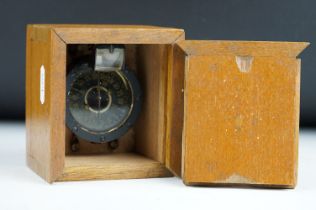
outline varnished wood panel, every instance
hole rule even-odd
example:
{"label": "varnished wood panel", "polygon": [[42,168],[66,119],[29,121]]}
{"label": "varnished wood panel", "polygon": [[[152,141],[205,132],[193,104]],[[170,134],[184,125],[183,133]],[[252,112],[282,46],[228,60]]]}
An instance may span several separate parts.
{"label": "varnished wood panel", "polygon": [[65,123],[66,95],[66,43],[61,40],[59,36],[55,32],[51,32],[51,45],[52,43],[51,52],[51,62],[52,62],[50,74],[47,74],[47,77],[50,81],[50,91],[48,95],[50,98],[51,107],[50,110],[50,128],[51,126],[50,135],[50,161],[51,169],[50,167],[51,181],[57,180],[56,179],[61,176],[64,166],[65,145],[64,141],[66,133]]}
{"label": "varnished wood panel", "polygon": [[32,27],[27,27],[27,54],[26,77],[26,115],[27,143],[26,141],[27,149],[27,164],[37,173],[44,178],[49,181],[51,180],[50,149],[50,136],[51,128],[49,118],[50,120],[50,99],[49,95],[50,89],[50,80],[46,76],[45,82],[46,88],[45,104],[40,104],[40,68],[43,64],[46,70],[46,75],[50,73],[51,60],[50,59],[51,52],[50,51],[51,48],[50,43],[51,39],[49,30],[44,28],[35,31]]}
{"label": "varnished wood panel", "polygon": [[[210,54],[198,53],[188,55],[187,65],[185,69],[184,110],[184,120],[182,160],[182,176],[185,184],[248,184],[284,187],[294,187],[296,182],[298,139],[298,130],[300,61],[294,58],[306,45],[297,43],[287,43],[286,46],[275,45],[275,51],[279,51],[283,47],[288,49],[286,54],[274,52],[273,43],[260,45],[249,50],[251,43],[247,43],[247,49],[240,48],[240,43],[224,43],[225,49],[229,44],[229,49],[235,49],[248,55],[246,56],[233,55],[230,53],[220,55],[213,53],[222,49],[208,49]],[[264,52],[271,52],[271,56],[265,55]],[[292,45],[295,52],[290,52]]]}
{"label": "varnished wood panel", "polygon": [[165,104],[166,96],[165,92],[166,84],[166,76],[168,69],[168,53],[166,45],[140,45],[138,49],[138,76],[143,92],[143,96],[142,111],[135,127],[135,133],[136,137],[135,146],[136,151],[153,159],[164,163],[165,124]]}
{"label": "varnished wood panel", "polygon": [[[65,134],[64,119],[64,101],[63,97],[65,93],[65,43],[53,32],[47,28],[41,28],[34,30],[34,27],[28,26],[27,51],[26,88],[26,117],[27,139],[27,161],[29,166],[41,176],[45,179],[50,182],[54,180],[61,175],[63,168],[64,144],[62,140]],[[44,91],[45,99],[44,104],[40,104],[40,69],[43,64],[45,71],[45,87]]]}
{"label": "varnished wood panel", "polygon": [[168,81],[168,98],[167,111],[166,146],[166,165],[172,172],[178,176],[181,176],[182,148],[182,141],[183,119],[183,103],[184,98],[183,94],[184,90],[184,75],[185,63],[186,55],[179,46],[175,45],[173,49],[172,71],[169,72]]}

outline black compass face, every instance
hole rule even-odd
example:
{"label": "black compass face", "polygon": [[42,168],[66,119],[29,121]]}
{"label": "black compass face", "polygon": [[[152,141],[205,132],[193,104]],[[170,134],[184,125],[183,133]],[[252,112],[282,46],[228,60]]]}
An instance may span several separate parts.
{"label": "black compass face", "polygon": [[85,65],[83,65],[70,72],[67,79],[67,124],[74,133],[83,138],[89,141],[97,142],[110,141],[116,139],[126,132],[128,128],[135,120],[138,114],[140,108],[138,106],[140,98],[140,90],[136,79],[131,72],[125,71],[98,72]]}
{"label": "black compass face", "polygon": [[[97,113],[101,113],[106,111],[110,107],[112,103],[112,99],[111,92],[107,91],[109,90],[100,85],[96,85],[96,86],[89,88],[84,97],[84,102],[86,106],[87,106],[89,110]],[[76,92],[74,92],[74,95],[76,95]]]}

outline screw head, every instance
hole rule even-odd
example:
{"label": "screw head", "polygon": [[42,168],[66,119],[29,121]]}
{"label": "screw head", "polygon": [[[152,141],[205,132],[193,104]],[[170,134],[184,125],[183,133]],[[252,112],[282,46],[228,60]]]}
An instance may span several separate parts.
{"label": "screw head", "polygon": [[108,144],[110,149],[113,150],[117,149],[119,145],[118,140],[114,140],[114,141],[109,142],[109,144]]}
{"label": "screw head", "polygon": [[101,142],[105,142],[105,137],[103,136],[101,136],[100,139]]}
{"label": "screw head", "polygon": [[71,150],[72,152],[76,152],[79,151],[79,142],[77,141],[73,141],[75,142],[72,142],[71,146]]}

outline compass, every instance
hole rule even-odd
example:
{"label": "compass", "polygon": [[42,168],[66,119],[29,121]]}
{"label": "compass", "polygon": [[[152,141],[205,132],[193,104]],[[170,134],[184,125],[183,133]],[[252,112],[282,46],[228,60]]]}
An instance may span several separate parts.
{"label": "compass", "polygon": [[84,140],[96,143],[110,142],[119,138],[124,135],[135,122],[140,112],[141,106],[141,89],[138,81],[134,73],[126,68],[124,64],[124,48],[119,45],[104,45],[96,47],[96,58],[94,68],[88,63],[81,64],[74,67],[67,76],[66,116],[66,123],[70,130],[78,137]]}

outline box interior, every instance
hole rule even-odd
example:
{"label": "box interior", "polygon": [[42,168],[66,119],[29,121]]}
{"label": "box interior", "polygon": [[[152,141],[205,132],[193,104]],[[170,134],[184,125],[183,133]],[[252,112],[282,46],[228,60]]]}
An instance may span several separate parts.
{"label": "box interior", "polygon": [[[164,44],[127,44],[125,47],[125,59],[126,67],[135,73],[141,86],[143,97],[141,113],[133,127],[123,136],[118,141],[118,147],[114,150],[110,148],[108,143],[100,144],[92,143],[79,139],[79,146],[77,151],[71,150],[71,144],[73,137],[73,133],[66,126],[65,145],[65,158],[64,173],[60,180],[71,180],[107,178],[113,179],[118,178],[136,178],[147,177],[168,176],[172,174],[164,168],[165,156],[165,118],[164,113],[166,97],[165,93],[166,89],[167,75],[169,58],[168,53],[168,45]],[[67,75],[74,63],[94,59],[93,44],[67,44]]]}

